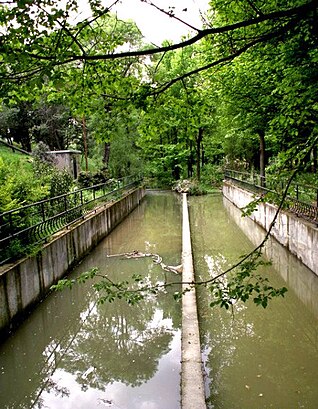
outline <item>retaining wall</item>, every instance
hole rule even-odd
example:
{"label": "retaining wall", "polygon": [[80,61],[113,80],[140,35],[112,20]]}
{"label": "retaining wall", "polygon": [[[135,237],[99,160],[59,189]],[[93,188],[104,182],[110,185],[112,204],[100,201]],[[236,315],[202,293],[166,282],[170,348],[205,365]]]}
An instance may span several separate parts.
{"label": "retaining wall", "polygon": [[[313,224],[289,212],[281,211],[271,232],[271,234],[277,241],[283,245],[318,276],[318,228]],[[239,208],[243,208],[254,199],[254,194],[244,190],[228,182],[224,182],[223,187],[223,195]],[[260,203],[255,211],[251,214],[250,218],[261,225],[267,232],[276,212],[277,207],[268,203]]]}
{"label": "retaining wall", "polygon": [[138,205],[145,194],[145,189],[139,188],[130,192],[120,200],[102,206],[85,216],[85,219],[58,233],[38,252],[36,256],[25,258],[14,264],[2,266],[0,270],[0,337],[4,338],[12,327],[18,323],[28,311],[48,293],[50,286],[59,280],[86,255]]}

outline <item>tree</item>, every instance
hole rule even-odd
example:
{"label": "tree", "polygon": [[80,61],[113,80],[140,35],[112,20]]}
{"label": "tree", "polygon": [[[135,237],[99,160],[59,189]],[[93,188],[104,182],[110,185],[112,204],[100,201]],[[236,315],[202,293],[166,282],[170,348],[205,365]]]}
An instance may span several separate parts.
{"label": "tree", "polygon": [[0,214],[19,207],[45,198],[48,194],[48,185],[45,185],[41,180],[33,177],[31,169],[27,171],[21,160],[17,158],[12,160],[0,157],[0,181],[1,185],[0,202]]}
{"label": "tree", "polygon": [[[165,93],[157,95],[146,107],[140,128],[141,134],[138,144],[143,150],[145,159],[148,163],[152,174],[166,183],[186,177],[192,177],[194,174],[199,181],[202,166],[207,159],[205,155],[204,145],[208,145],[213,138],[209,138],[215,123],[215,103],[214,94],[206,79],[199,75],[192,78],[188,78],[178,83],[173,84]],[[152,83],[151,88],[158,88],[163,81],[181,75],[198,62],[200,51],[199,47],[193,46],[162,58],[154,57],[148,73]]]}
{"label": "tree", "polygon": [[10,107],[6,106],[2,106],[0,111],[1,129],[1,135],[8,139],[12,143],[13,141],[21,145],[22,149],[28,152],[31,152],[31,138],[32,116],[32,107],[30,103],[25,101],[14,105]]}
{"label": "tree", "polygon": [[[265,177],[265,166],[267,161],[279,153],[299,144],[314,136],[317,98],[317,91],[313,87],[317,79],[317,71],[315,67],[317,44],[317,37],[314,26],[303,24],[294,30],[293,36],[288,36],[278,43],[274,40],[268,41],[266,45],[255,47],[239,57],[230,65],[222,70],[219,76],[220,107],[219,112],[221,128],[221,132],[225,137],[228,153],[233,153],[234,159],[242,159],[251,166],[259,167],[261,176]],[[256,160],[256,154],[256,136],[259,140],[260,159]]]}
{"label": "tree", "polygon": [[[296,148],[307,139],[316,137],[317,95],[312,81],[318,79],[314,65],[317,60],[317,31],[316,26],[317,0],[258,1],[212,0],[210,14],[204,27],[195,30],[195,34],[175,44],[165,42],[161,47],[143,46],[137,29],[133,24],[120,22],[98,1],[89,0],[93,17],[74,23],[69,16],[77,11],[79,3],[75,0],[67,2],[65,6],[51,0],[10,2],[1,9],[0,20],[2,24],[0,77],[2,81],[0,91],[3,97],[23,99],[32,86],[38,91],[50,89],[49,98],[63,99],[63,106],[68,106],[77,122],[87,121],[89,131],[105,145],[104,163],[110,167],[113,140],[122,148],[125,143],[140,149],[151,173],[167,178],[167,182],[194,173],[200,178],[202,167],[208,160],[207,153],[213,157],[213,149],[215,145],[224,149],[228,148],[236,159],[241,157],[255,163],[255,149],[261,152],[259,166],[264,176],[266,143],[275,155],[279,146]],[[218,303],[228,308],[232,295],[247,299],[259,283],[252,287],[244,286],[240,293],[240,285],[258,263],[260,247],[238,264],[241,268],[234,280],[229,283],[228,293],[212,285],[212,290],[219,294]],[[268,292],[261,298],[257,298],[260,304],[266,307]],[[118,172],[128,171],[130,159],[125,164]],[[218,122],[215,114],[216,102],[220,105]],[[179,19],[172,12],[168,12],[171,18]],[[150,58],[153,64],[146,74]],[[28,84],[19,91],[20,83]],[[127,129],[130,137],[123,139]],[[307,110],[301,112],[305,101]],[[284,295],[282,290],[274,295]],[[301,52],[304,45],[307,52]],[[246,154],[246,147],[252,151]]]}
{"label": "tree", "polygon": [[[83,138],[85,134],[86,148],[90,148],[90,140],[103,146],[103,152],[101,156],[101,166],[105,169],[111,167],[115,172],[114,176],[121,176],[125,173],[130,171],[130,165],[135,161],[133,155],[129,158],[131,150],[126,149],[121,159],[122,167],[112,165],[113,141],[120,150],[120,140],[128,134],[134,134],[135,124],[138,119],[133,101],[119,96],[121,92],[128,94],[138,88],[141,74],[141,66],[138,58],[132,58],[125,60],[111,61],[102,61],[98,63],[87,63],[65,67],[60,73],[61,77],[57,86],[53,86],[52,91],[56,96],[57,100],[61,100],[69,106],[73,117],[83,124]],[[82,34],[83,42],[96,51],[109,52],[116,47],[134,47],[140,43],[141,35],[134,23],[117,21],[115,17],[110,15],[106,18],[102,18],[89,27],[83,28]],[[61,86],[60,82],[62,78],[65,85]],[[129,142],[132,150],[135,144]],[[84,150],[85,144],[83,140]]]}
{"label": "tree", "polygon": [[[232,0],[224,4],[218,0],[212,1],[211,6],[214,26],[197,29],[197,34],[176,44],[126,51],[118,51],[115,46],[110,52],[104,53],[86,44],[82,37],[83,32],[99,19],[109,16],[110,9],[102,6],[99,1],[89,0],[92,13],[92,18],[81,21],[74,25],[70,21],[70,15],[78,10],[78,2],[74,0],[67,2],[64,8],[58,3],[47,0],[38,0],[35,5],[30,1],[9,2],[7,7],[2,7],[0,19],[5,30],[2,36],[2,53],[3,63],[1,67],[1,76],[2,80],[18,81],[23,80],[36,76],[40,81],[63,65],[68,65],[80,62],[102,61],[150,55],[172,51],[192,45],[208,37],[212,47],[217,46],[220,51],[219,58],[208,64],[182,75],[182,78],[212,67],[232,60],[255,45],[275,38],[280,39],[287,35],[291,35],[297,28],[303,24],[314,26],[315,16],[317,9],[317,0],[313,0],[295,5],[293,1],[285,1],[281,4],[274,1],[264,3],[245,1],[239,4]],[[173,18],[178,18],[171,13],[168,14]]]}
{"label": "tree", "polygon": [[[105,81],[103,72],[112,73],[114,67],[120,65],[119,61],[125,61],[122,66],[130,67],[133,59],[142,56],[159,55],[161,59],[166,60],[171,52],[182,48],[190,55],[193,44],[201,42],[205,44],[206,59],[196,59],[196,63],[156,83],[156,87],[148,86],[148,93],[156,95],[174,84],[201,72],[237,60],[239,56],[250,50],[251,52],[260,44],[270,42],[272,47],[296,37],[300,31],[315,36],[315,15],[317,8],[317,0],[296,4],[287,0],[278,4],[275,0],[265,3],[245,1],[239,3],[232,1],[226,3],[216,0],[211,2],[211,13],[207,24],[201,29],[197,29],[197,34],[176,44],[165,43],[160,47],[144,47],[139,41],[131,41],[137,30],[128,25],[124,25],[110,14],[110,9],[103,7],[97,1],[90,1],[92,17],[74,24],[69,16],[78,9],[77,1],[68,2],[64,8],[47,0],[40,0],[32,8],[29,1],[13,2],[8,8],[2,7],[3,24],[6,29],[2,37],[6,44],[3,48],[3,62],[2,66],[4,91],[10,86],[16,92],[15,82],[31,79],[31,83],[40,86],[49,78],[56,84],[71,76],[65,75],[65,67],[79,71],[82,78],[82,86],[91,88],[92,82],[87,77],[99,78],[101,82]],[[138,82],[131,87],[108,87],[107,106],[111,97],[111,106],[121,96],[139,98],[144,95],[145,87],[138,89]],[[264,128],[259,122],[259,128],[254,130],[258,134],[261,148],[261,167],[263,176],[265,161],[264,155],[265,137]],[[196,151],[200,150],[200,140],[204,132],[197,133]],[[160,10],[173,18],[180,20],[172,11]],[[110,144],[106,141],[106,163]],[[199,174],[199,156],[197,155],[196,166]],[[36,24],[27,24],[32,20],[36,20]],[[117,48],[125,45],[125,49],[121,51]],[[255,114],[259,107],[256,100]],[[132,70],[128,68],[129,75],[131,79]],[[111,28],[105,30],[105,24]],[[252,65],[253,70],[259,68]],[[103,71],[98,69],[103,66]],[[73,87],[75,91],[79,88]]]}
{"label": "tree", "polygon": [[61,150],[68,149],[71,144],[78,140],[76,125],[72,119],[70,111],[67,107],[59,104],[51,103],[49,104],[42,100],[38,105],[34,113],[34,124],[32,130],[33,138],[34,142],[39,143],[40,141],[48,145],[50,150]]}

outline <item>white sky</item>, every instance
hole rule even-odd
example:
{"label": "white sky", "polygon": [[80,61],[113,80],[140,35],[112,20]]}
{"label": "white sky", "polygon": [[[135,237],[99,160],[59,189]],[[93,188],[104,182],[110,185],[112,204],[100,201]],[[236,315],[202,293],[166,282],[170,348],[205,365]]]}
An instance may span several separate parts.
{"label": "white sky", "polygon": [[[126,20],[129,19],[134,20],[144,36],[147,42],[151,42],[157,45],[161,44],[163,40],[171,40],[176,43],[182,36],[191,32],[191,29],[184,24],[158,11],[153,7],[140,0],[121,0],[120,4],[110,10],[117,12],[118,18]],[[201,28],[202,24],[200,16],[200,12],[204,14],[207,10],[209,0],[151,0],[157,6],[168,11],[170,6],[174,6],[175,15],[182,20],[194,27]],[[112,5],[114,0],[105,0],[103,3],[108,6]],[[187,9],[187,11],[182,10]]]}

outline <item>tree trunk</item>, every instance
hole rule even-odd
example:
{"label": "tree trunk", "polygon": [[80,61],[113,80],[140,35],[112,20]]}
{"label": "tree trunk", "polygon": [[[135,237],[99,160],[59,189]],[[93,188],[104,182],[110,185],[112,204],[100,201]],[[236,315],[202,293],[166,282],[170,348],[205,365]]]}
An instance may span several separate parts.
{"label": "tree trunk", "polygon": [[205,153],[204,146],[202,143],[201,150],[201,170],[204,166],[205,162]]}
{"label": "tree trunk", "polygon": [[30,153],[31,151],[31,140],[29,130],[26,125],[18,125],[17,127],[10,129],[10,134],[15,142],[22,144],[21,145],[22,149]]}
{"label": "tree trunk", "polygon": [[192,177],[192,169],[193,165],[192,154],[192,142],[190,139],[189,144],[189,154],[187,160],[187,177],[190,178]]}
{"label": "tree trunk", "polygon": [[83,140],[84,149],[85,165],[85,171],[88,172],[88,156],[87,139],[87,134],[86,121],[85,116],[83,116],[82,121]]}
{"label": "tree trunk", "polygon": [[265,159],[266,161],[265,152],[265,135],[263,131],[261,131],[257,134],[259,134],[260,144],[260,185],[264,187],[265,187]]}
{"label": "tree trunk", "polygon": [[23,149],[17,147],[13,145],[13,143],[6,142],[2,140],[0,140],[0,143],[12,149],[13,152],[18,151],[27,155],[31,155],[31,153]]}
{"label": "tree trunk", "polygon": [[316,173],[317,171],[317,146],[314,146],[312,150],[312,165],[311,169],[312,173]]}
{"label": "tree trunk", "polygon": [[[13,139],[8,137],[7,138],[7,143],[6,141],[7,146],[11,148],[14,153],[15,151],[15,149],[13,143]],[[5,142],[4,141],[0,141],[0,142],[5,144]]]}
{"label": "tree trunk", "polygon": [[196,176],[198,181],[200,182],[201,174],[201,146],[203,138],[203,134],[204,128],[200,127],[199,130],[198,135],[196,139]]}
{"label": "tree trunk", "polygon": [[110,142],[105,142],[104,147],[103,162],[104,168],[107,169],[108,169],[109,164],[110,152]]}

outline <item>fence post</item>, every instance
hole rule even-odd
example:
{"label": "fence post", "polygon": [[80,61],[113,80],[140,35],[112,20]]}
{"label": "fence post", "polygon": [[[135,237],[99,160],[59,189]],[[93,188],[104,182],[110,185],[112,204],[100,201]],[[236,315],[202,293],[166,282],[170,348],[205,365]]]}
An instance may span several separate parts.
{"label": "fence post", "polygon": [[41,206],[42,220],[43,221],[45,221],[45,211],[44,204],[42,201]]}
{"label": "fence post", "polygon": [[10,234],[12,237],[13,229],[12,214],[13,213],[9,213],[9,218],[10,232],[12,234]]}

